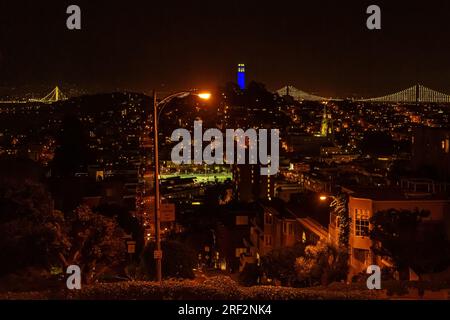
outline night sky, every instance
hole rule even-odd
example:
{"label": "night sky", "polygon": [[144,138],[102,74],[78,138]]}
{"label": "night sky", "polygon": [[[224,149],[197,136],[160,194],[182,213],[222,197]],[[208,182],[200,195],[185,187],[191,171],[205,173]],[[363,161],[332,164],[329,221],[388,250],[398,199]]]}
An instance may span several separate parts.
{"label": "night sky", "polygon": [[[269,89],[275,90],[288,83],[306,91],[326,96],[344,96],[352,94],[371,96],[394,92],[419,82],[431,88],[450,93],[450,2],[445,0],[409,1],[323,1],[252,1],[248,0],[170,1],[111,1],[46,1],[2,0],[0,4],[0,86],[4,88],[22,86],[68,84],[92,91],[106,91],[120,89],[149,92],[154,87],[168,91],[186,88],[213,88],[235,79],[236,64],[242,62],[247,65],[247,78],[266,83]],[[82,12],[82,31],[70,31],[66,29],[66,7],[71,4],[80,5]],[[378,4],[382,11],[382,30],[372,32],[366,28],[366,7],[371,4]]]}

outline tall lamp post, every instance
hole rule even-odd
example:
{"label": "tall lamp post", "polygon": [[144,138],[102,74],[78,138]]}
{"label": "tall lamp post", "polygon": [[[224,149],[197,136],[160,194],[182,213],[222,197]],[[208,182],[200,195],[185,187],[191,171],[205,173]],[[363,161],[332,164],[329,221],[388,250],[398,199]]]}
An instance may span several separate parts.
{"label": "tall lamp post", "polygon": [[156,271],[157,281],[162,285],[162,252],[161,247],[160,218],[160,202],[159,179],[159,161],[158,132],[158,127],[159,117],[162,111],[169,101],[175,98],[182,98],[191,95],[195,95],[204,100],[208,100],[212,95],[209,93],[201,93],[194,90],[188,91],[181,91],[170,95],[166,97],[159,102],[157,100],[157,95],[155,90],[153,90],[153,113],[154,135],[154,158],[155,190],[155,229],[156,249],[154,253],[154,257],[156,261]]}
{"label": "tall lamp post", "polygon": [[[329,206],[331,208],[333,204],[334,203],[338,201],[338,197],[337,197],[333,195],[323,194],[319,196],[319,200],[322,202],[327,202],[330,198],[332,201]],[[329,223],[331,224],[332,215],[330,213],[329,220],[330,220]]]}

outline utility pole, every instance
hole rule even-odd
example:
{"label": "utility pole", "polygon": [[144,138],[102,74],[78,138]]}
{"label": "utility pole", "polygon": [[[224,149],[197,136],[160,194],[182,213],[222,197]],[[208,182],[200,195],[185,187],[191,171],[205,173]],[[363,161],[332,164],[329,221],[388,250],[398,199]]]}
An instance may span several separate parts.
{"label": "utility pole", "polygon": [[160,222],[160,203],[159,180],[159,161],[158,138],[158,106],[156,94],[156,90],[153,90],[153,108],[154,140],[154,163],[155,185],[155,213],[154,211],[155,219],[155,231],[156,249],[154,253],[154,257],[156,261],[156,277],[158,282],[162,285],[162,256],[161,245]]}
{"label": "utility pole", "polygon": [[[185,97],[192,94],[197,96],[201,99],[206,100],[210,98],[211,94],[206,92],[200,93],[195,93],[197,92],[192,90],[186,91],[181,91],[168,96],[158,103],[156,90],[153,90],[153,114],[154,136],[154,163],[155,185],[155,200],[154,215],[156,247],[154,253],[154,258],[156,261],[156,278],[160,285],[162,284],[162,261],[161,238],[160,221],[161,223],[160,206],[159,161],[159,152],[158,135],[159,137],[158,128],[159,116],[162,110],[171,99]],[[161,110],[158,110],[159,106]]]}

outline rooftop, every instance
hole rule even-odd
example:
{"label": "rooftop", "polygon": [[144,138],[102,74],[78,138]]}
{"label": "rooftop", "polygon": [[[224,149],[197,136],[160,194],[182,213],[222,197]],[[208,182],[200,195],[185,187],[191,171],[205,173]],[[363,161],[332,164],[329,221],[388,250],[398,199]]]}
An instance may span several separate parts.
{"label": "rooftop", "polygon": [[355,198],[363,198],[380,201],[396,201],[419,200],[427,200],[429,201],[444,200],[450,201],[449,195],[445,194],[436,194],[425,192],[415,192],[399,188],[391,187],[393,188],[385,187],[381,188],[371,187],[354,187],[346,187],[341,189]]}

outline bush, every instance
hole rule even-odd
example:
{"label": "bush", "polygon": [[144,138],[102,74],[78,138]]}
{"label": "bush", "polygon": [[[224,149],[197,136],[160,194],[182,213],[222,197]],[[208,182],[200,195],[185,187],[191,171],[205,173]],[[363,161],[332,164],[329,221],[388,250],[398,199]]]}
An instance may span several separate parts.
{"label": "bush", "polygon": [[156,282],[128,282],[108,284],[100,284],[84,288],[78,292],[70,291],[68,298],[73,299],[102,300],[106,299],[119,300],[123,299],[126,300],[311,300],[336,299],[340,300],[347,299],[371,299],[376,298],[376,292],[368,290],[351,290],[343,288],[339,288],[339,290],[332,290],[326,287],[310,288],[296,288],[265,286],[240,287],[228,277],[213,277],[202,283],[199,283],[193,280],[172,280],[164,281],[161,287]]}
{"label": "bush", "polygon": [[352,299],[364,300],[378,298],[379,291],[356,288],[343,284],[336,284],[329,287],[297,288],[266,286],[241,287],[229,277],[224,276],[210,277],[201,283],[195,280],[165,280],[161,287],[157,282],[131,281],[115,283],[98,283],[93,285],[83,286],[81,290],[51,290],[36,292],[0,293],[0,299],[31,299],[35,300],[48,299],[119,300],[316,300],[331,299],[335,300]]}
{"label": "bush", "polygon": [[242,271],[239,275],[239,283],[244,286],[252,286],[258,284],[258,280],[260,279],[260,274],[261,272],[260,267],[253,263],[252,264],[248,263],[247,263]]}
{"label": "bush", "polygon": [[317,245],[308,246],[305,250],[304,256],[297,258],[296,262],[295,262],[298,275],[300,281],[309,281],[310,284],[318,284],[327,285],[333,282],[346,279],[348,270],[348,255],[346,249],[339,248],[329,243],[321,241],[316,244]]}
{"label": "bush", "polygon": [[267,277],[274,279],[280,280],[283,285],[292,285],[296,282],[297,278],[297,274],[295,269],[295,265],[296,259],[304,254],[304,248],[303,244],[299,243],[291,247],[287,247],[283,248],[275,249],[271,251],[266,255],[262,257],[261,265],[261,269]]}

